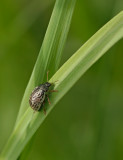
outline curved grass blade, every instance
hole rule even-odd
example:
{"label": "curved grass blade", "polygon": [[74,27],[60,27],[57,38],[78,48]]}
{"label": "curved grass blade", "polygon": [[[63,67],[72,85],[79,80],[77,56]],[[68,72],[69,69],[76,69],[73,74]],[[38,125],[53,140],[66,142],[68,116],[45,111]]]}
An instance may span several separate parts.
{"label": "curved grass blade", "polygon": [[[39,77],[39,74],[37,75],[34,75],[38,73],[36,72],[38,71],[42,76],[42,73],[45,77],[47,71],[46,70],[44,67],[46,66],[46,68],[50,68],[50,71],[51,75],[58,69],[61,58],[62,50],[64,46],[64,44],[66,40],[70,24],[73,12],[75,5],[75,1],[77,0],[67,1],[63,1],[57,0],[53,11],[49,25],[45,36],[41,51],[40,51],[39,55],[40,57],[38,61],[35,66],[37,65],[38,66],[41,62],[41,66],[36,71],[35,69],[35,74],[32,75],[33,78],[30,84],[35,80],[37,76]],[[26,100],[25,95],[27,95],[26,98],[28,95],[28,89],[27,89],[24,96],[19,114],[17,122],[19,122],[19,120],[25,109],[26,109],[24,100]],[[26,146],[20,156],[19,159],[22,159],[27,156],[29,148],[30,148],[30,144],[32,144],[32,138],[31,141]],[[44,81],[44,79],[40,80],[40,78],[38,83],[37,81],[37,85],[42,82]],[[31,84],[27,87],[30,88]],[[48,57],[49,54],[49,59]],[[42,71],[41,69],[42,66]],[[42,59],[42,63],[41,61]],[[52,63],[53,62],[55,63]]]}
{"label": "curved grass blade", "polygon": [[[32,116],[32,112],[31,108],[28,108],[13,132],[7,144],[2,153],[1,158],[10,160],[12,159],[16,159],[17,157],[20,153],[25,145],[36,131],[41,124],[48,115],[55,105],[65,94],[75,83],[84,73],[93,64],[110,48],[119,40],[123,37],[123,12],[121,12],[103,27],[93,36],[64,64],[55,74],[50,80],[50,82],[57,80],[59,80],[54,89],[56,89],[60,92],[52,94],[50,98],[52,102],[52,106],[51,104],[50,108],[46,102],[47,112],[47,113],[48,114],[44,115],[43,111],[34,114],[33,118],[30,122],[30,120]],[[15,151],[16,148],[16,153]]]}
{"label": "curved grass blade", "polygon": [[59,65],[61,58],[62,52],[67,36],[70,25],[71,20],[73,12],[75,5],[76,0],[57,0],[55,4],[54,8],[48,27],[42,46],[37,60],[35,66],[28,84],[23,98],[22,101],[19,113],[17,119],[16,126],[19,121],[21,117],[29,106],[29,104],[28,100],[31,92],[34,88],[36,86],[46,81],[46,74],[48,70],[50,71],[49,74],[50,77],[55,73],[59,66]]}

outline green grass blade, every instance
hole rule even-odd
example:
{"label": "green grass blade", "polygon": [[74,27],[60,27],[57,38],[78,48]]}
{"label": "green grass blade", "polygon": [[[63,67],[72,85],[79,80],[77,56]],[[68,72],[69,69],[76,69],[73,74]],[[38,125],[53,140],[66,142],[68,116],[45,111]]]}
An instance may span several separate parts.
{"label": "green grass blade", "polygon": [[25,145],[36,131],[41,124],[48,115],[55,105],[65,94],[75,83],[84,73],[93,64],[110,48],[119,40],[123,37],[123,12],[121,12],[104,26],[77,51],[56,73],[50,80],[50,82],[57,80],[59,80],[55,87],[58,91],[58,93],[55,93],[51,95],[50,99],[53,105],[49,106],[46,102],[45,107],[47,107],[47,113],[48,114],[44,115],[43,111],[34,114],[33,119],[32,116],[33,111],[28,106],[28,108],[16,127],[11,136],[7,144],[2,153],[1,158],[5,159],[9,159],[9,160],[18,158],[17,157],[17,155],[19,155]]}
{"label": "green grass blade", "polygon": [[46,81],[46,74],[49,69],[50,73],[49,71],[49,77],[51,77],[56,71],[58,69],[61,58],[62,52],[67,36],[71,20],[73,12],[75,5],[76,0],[67,0],[69,1],[63,0],[57,0],[55,4],[54,8],[48,27],[42,46],[36,63],[30,79],[25,92],[21,105],[20,110],[18,115],[16,124],[17,124],[21,117],[29,106],[29,104],[28,100],[31,92],[34,88],[36,86]]}

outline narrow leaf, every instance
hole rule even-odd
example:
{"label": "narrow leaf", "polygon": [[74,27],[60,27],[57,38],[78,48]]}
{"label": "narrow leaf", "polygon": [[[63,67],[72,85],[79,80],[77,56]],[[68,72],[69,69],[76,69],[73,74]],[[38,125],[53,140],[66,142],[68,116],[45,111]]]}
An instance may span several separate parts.
{"label": "narrow leaf", "polygon": [[55,4],[54,8],[49,24],[43,43],[37,60],[35,66],[28,84],[23,98],[22,101],[16,124],[18,123],[21,117],[29,106],[29,102],[28,102],[31,91],[35,88],[34,87],[44,82],[46,82],[46,74],[49,69],[50,73],[49,71],[49,77],[55,73],[59,66],[59,65],[61,58],[62,52],[67,36],[69,29],[72,16],[75,5],[76,0],[57,0]]}

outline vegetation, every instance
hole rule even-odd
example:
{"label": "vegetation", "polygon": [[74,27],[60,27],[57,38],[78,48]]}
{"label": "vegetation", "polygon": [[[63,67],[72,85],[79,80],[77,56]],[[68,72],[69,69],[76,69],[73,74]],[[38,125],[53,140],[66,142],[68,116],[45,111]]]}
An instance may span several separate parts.
{"label": "vegetation", "polygon": [[[80,48],[59,68],[60,63],[63,52],[64,45],[67,37],[76,0],[57,0],[55,4],[53,12],[43,41],[42,46],[31,76],[22,100],[16,123],[11,135],[8,141],[2,151],[1,155],[1,159],[8,159],[10,160],[17,159],[19,156],[21,154],[20,159],[24,159],[25,155],[27,155],[29,151],[29,147],[32,142],[28,143],[27,150],[25,147],[25,152],[21,153],[28,142],[33,136],[39,127],[43,122],[49,114],[54,107],[61,99],[89,68],[105,53],[117,42],[123,37],[123,12],[121,12],[107,23],[98,31],[84,44]],[[47,114],[45,115],[42,110],[38,112],[33,115],[33,110],[29,106],[28,99],[29,101],[29,96],[34,87],[46,81],[46,73],[49,69],[50,73],[50,78],[49,82],[54,82],[58,80],[58,83],[56,83],[54,89],[58,89],[58,93],[50,95],[51,106],[46,102],[45,104]],[[80,104],[74,100],[78,97],[73,95],[78,95],[79,99],[75,100],[81,101],[84,93],[85,92],[77,91],[74,93],[72,93],[75,108],[70,107],[66,113],[72,113],[74,116],[74,109],[76,110],[76,105]],[[101,96],[94,100],[98,100],[97,106],[103,106],[105,94],[109,92],[105,92],[108,87],[108,83],[105,82],[103,78],[104,86],[101,90],[102,92]],[[103,123],[102,119],[104,114],[102,107],[100,107],[101,117],[97,115],[100,123]],[[101,72],[100,74],[104,79],[105,73]],[[63,103],[66,109],[68,104],[71,106],[69,103]],[[77,145],[81,148],[83,141]],[[76,137],[71,137],[75,139],[75,147],[77,142]],[[65,117],[61,114],[61,120]],[[65,159],[66,155],[63,155],[63,159]],[[77,133],[80,137],[84,136]],[[86,100],[90,100],[89,96]],[[67,157],[71,159],[71,155]],[[93,85],[91,80],[90,82],[92,86]],[[54,135],[53,139],[57,138]],[[79,127],[77,127],[78,131],[79,133]],[[92,137],[94,133],[91,132]],[[76,129],[77,123],[74,130]],[[96,146],[94,151],[95,154]],[[107,77],[109,76],[107,72]],[[87,90],[89,91],[89,86]],[[23,80],[23,77],[20,79]],[[78,155],[81,157],[81,154]],[[92,139],[94,140],[94,136]],[[97,129],[97,127],[94,128]]]}

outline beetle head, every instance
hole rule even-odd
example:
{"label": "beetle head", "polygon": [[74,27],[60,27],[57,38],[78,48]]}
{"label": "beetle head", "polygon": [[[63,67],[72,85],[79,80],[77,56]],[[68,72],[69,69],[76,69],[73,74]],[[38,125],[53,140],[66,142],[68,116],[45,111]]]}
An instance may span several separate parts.
{"label": "beetle head", "polygon": [[50,87],[52,84],[48,82],[46,82],[45,85],[46,87]]}

